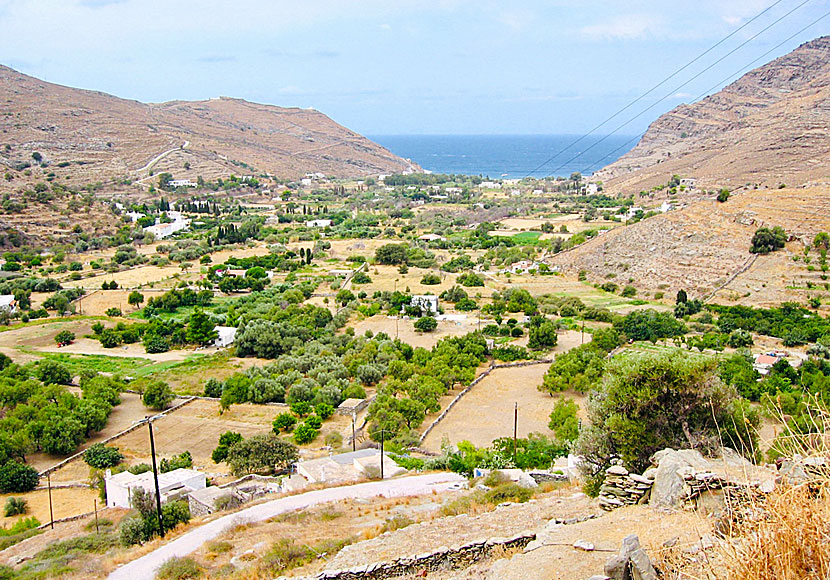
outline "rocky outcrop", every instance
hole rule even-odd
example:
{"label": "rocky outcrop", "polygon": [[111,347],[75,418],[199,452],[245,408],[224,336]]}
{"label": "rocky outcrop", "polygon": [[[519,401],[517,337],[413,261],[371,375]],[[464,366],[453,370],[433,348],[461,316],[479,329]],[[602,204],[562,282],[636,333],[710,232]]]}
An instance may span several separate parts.
{"label": "rocky outcrop", "polygon": [[704,493],[716,490],[727,490],[745,494],[773,492],[777,475],[774,470],[754,465],[730,448],[723,448],[719,458],[707,459],[697,450],[681,450],[665,449],[652,456],[653,467],[648,469],[641,475],[629,472],[618,462],[607,469],[605,479],[600,491],[599,503],[602,508],[608,511],[629,505],[648,502],[652,506],[663,508],[673,508],[694,502]]}

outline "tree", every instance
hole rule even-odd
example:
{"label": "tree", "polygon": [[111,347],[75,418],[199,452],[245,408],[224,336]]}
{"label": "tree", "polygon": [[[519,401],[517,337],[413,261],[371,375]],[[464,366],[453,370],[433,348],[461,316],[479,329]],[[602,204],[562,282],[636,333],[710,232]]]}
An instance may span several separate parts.
{"label": "tree", "polygon": [[779,225],[771,229],[766,227],[759,228],[752,237],[750,252],[758,254],[767,254],[776,250],[784,247],[787,239],[787,234]]}
{"label": "tree", "polygon": [[177,455],[172,456],[170,459],[162,458],[160,462],[159,469],[160,473],[165,473],[179,469],[192,467],[192,456],[189,451],[185,451]]}
{"label": "tree", "polygon": [[556,346],[558,339],[556,332],[556,325],[552,322],[547,320],[538,326],[532,326],[529,331],[528,348],[535,350],[539,350]]}
{"label": "tree", "polygon": [[218,335],[214,323],[207,314],[203,312],[200,308],[196,308],[190,317],[186,332],[187,341],[192,344],[206,345],[215,340]]}
{"label": "tree", "polygon": [[230,448],[243,440],[243,436],[236,432],[228,431],[220,435],[217,448],[214,449],[212,453],[212,460],[216,463],[224,462],[227,458]]}
{"label": "tree", "polygon": [[630,339],[636,341],[648,341],[655,342],[659,339],[682,335],[686,332],[686,328],[682,321],[676,319],[673,315],[663,312],[658,312],[650,309],[631,312],[623,318],[614,321],[614,328],[623,333]]}
{"label": "tree", "polygon": [[65,385],[71,383],[71,374],[67,368],[60,363],[53,361],[47,360],[39,363],[36,372],[38,378],[45,384],[58,384]]}
{"label": "tree", "polygon": [[128,303],[132,306],[137,307],[144,302],[144,296],[141,292],[134,290],[128,296]]}
{"label": "tree", "polygon": [[75,339],[75,334],[67,330],[63,330],[56,334],[55,339],[54,337],[55,343],[59,346],[65,346],[71,344]]}
{"label": "tree", "polygon": [[292,430],[297,422],[296,416],[291,413],[284,412],[277,415],[272,423],[273,429],[275,433],[288,432]]}
{"label": "tree", "polygon": [[819,232],[814,238],[813,242],[813,246],[818,249],[830,250],[830,235],[826,232]]}
{"label": "tree", "polygon": [[175,397],[168,384],[160,380],[156,380],[147,385],[142,397],[142,401],[145,406],[154,410],[162,410],[166,409]]}
{"label": "tree", "polygon": [[748,402],[740,398],[734,388],[724,384],[716,374],[717,362],[711,359],[695,358],[678,352],[665,354],[634,355],[614,358],[608,365],[606,376],[596,395],[589,399],[588,414],[590,425],[582,429],[576,444],[576,452],[584,456],[587,475],[596,483],[615,455],[620,457],[628,469],[639,472],[649,465],[649,459],[655,452],[668,447],[697,449],[706,452],[715,451],[722,443],[744,453],[753,453],[757,437],[753,428],[759,424],[759,414],[750,408]]}
{"label": "tree", "polygon": [[286,469],[298,459],[298,450],[296,446],[279,438],[273,434],[253,436],[237,443],[230,447],[226,461],[234,475],[238,476],[256,472],[265,472],[272,473]]}
{"label": "tree", "polygon": [[676,304],[686,303],[688,299],[688,297],[687,293],[684,289],[680,289],[677,293],[676,298]]}
{"label": "tree", "polygon": [[0,493],[24,493],[33,490],[37,485],[40,477],[37,470],[28,465],[13,460],[0,464]]}
{"label": "tree", "polygon": [[377,248],[375,255],[375,261],[380,264],[395,265],[408,263],[408,248],[407,244],[387,244]]}
{"label": "tree", "polygon": [[419,332],[431,332],[437,328],[437,321],[434,317],[430,316],[425,316],[418,319],[414,324],[414,328]]}
{"label": "tree", "polygon": [[96,443],[88,448],[83,454],[83,458],[86,463],[92,467],[98,469],[104,469],[113,467],[118,464],[125,458],[117,447],[109,447],[102,443]]}
{"label": "tree", "polygon": [[717,197],[717,201],[722,203],[726,202],[729,198],[730,194],[729,190],[725,188],[722,188],[719,193]]}

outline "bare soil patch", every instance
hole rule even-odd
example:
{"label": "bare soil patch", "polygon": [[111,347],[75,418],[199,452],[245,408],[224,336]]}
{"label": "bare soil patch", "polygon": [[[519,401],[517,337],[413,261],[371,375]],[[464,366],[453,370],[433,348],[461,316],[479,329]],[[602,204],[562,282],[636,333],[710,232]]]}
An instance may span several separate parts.
{"label": "bare soil patch", "polygon": [[465,320],[457,322],[444,320],[438,322],[438,326],[434,331],[427,333],[420,333],[414,330],[415,319],[409,319],[403,318],[397,319],[383,315],[377,315],[352,324],[357,334],[362,334],[369,330],[376,334],[380,332],[384,332],[393,338],[397,337],[414,347],[432,348],[439,341],[444,338],[465,335],[478,329],[479,322],[477,314],[473,314]]}

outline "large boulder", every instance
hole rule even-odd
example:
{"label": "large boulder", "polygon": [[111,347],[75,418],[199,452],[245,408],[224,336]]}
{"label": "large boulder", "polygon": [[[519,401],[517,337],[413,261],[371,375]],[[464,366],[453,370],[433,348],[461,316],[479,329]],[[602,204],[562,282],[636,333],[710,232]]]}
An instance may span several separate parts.
{"label": "large boulder", "polygon": [[687,449],[681,450],[665,449],[654,454],[651,460],[656,467],[650,498],[650,504],[657,507],[677,507],[687,499],[694,497],[702,491],[719,488],[725,485],[757,489],[764,492],[772,491],[776,475],[775,471],[754,465],[732,449],[723,447],[718,458],[705,458],[699,451]]}

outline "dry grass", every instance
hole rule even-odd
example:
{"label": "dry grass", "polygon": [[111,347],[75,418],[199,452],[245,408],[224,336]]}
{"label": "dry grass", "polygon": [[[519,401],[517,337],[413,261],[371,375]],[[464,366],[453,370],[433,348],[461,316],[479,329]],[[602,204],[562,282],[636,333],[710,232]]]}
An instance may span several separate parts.
{"label": "dry grass", "polygon": [[669,578],[693,580],[814,580],[830,578],[830,465],[830,448],[827,431],[830,416],[813,401],[809,418],[813,428],[807,435],[789,435],[783,443],[790,457],[801,458],[802,475],[789,481],[785,480],[771,494],[727,494],[725,508],[715,526],[722,539],[709,550],[692,554],[674,547],[662,553],[663,567]]}

